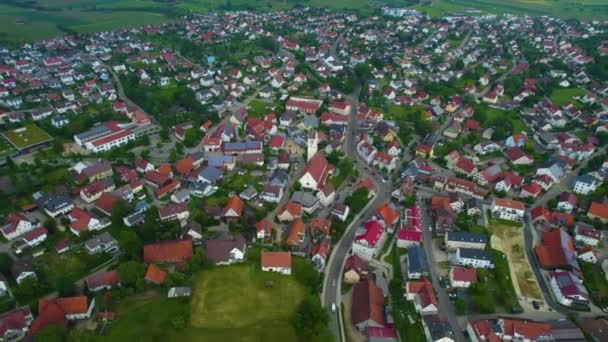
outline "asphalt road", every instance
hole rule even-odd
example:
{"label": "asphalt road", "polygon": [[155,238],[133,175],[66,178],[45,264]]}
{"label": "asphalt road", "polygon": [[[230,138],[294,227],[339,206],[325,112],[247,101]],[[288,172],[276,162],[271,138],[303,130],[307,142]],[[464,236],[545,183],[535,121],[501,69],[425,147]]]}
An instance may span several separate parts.
{"label": "asphalt road", "polygon": [[423,245],[427,259],[427,263],[429,266],[429,272],[436,295],[439,303],[440,313],[449,323],[454,333],[454,337],[455,341],[467,341],[463,334],[459,324],[458,317],[456,316],[454,307],[448,296],[446,289],[440,286],[439,277],[439,270],[433,254],[433,233],[429,228],[431,224],[430,212],[430,208],[426,201],[427,198],[431,198],[434,194],[429,194],[424,191],[419,189],[417,193],[417,205],[420,209],[421,217],[421,221],[424,243]]}

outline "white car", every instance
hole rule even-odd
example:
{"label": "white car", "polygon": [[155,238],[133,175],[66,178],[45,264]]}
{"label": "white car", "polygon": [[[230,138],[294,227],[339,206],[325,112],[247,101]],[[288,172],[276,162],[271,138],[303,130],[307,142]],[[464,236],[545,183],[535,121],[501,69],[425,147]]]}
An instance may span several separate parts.
{"label": "white car", "polygon": [[331,309],[334,314],[336,311],[336,304],[334,303],[332,303]]}

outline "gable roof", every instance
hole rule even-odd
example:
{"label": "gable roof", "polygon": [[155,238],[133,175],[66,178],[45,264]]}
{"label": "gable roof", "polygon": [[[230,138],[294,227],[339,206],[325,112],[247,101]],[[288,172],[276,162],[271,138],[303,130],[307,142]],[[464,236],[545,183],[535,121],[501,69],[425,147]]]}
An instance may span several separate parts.
{"label": "gable roof", "polygon": [[190,258],[193,254],[192,240],[169,240],[150,244],[144,245],[144,254],[143,258],[145,263],[159,263],[180,262]]}
{"label": "gable roof", "polygon": [[354,325],[370,320],[378,324],[383,326],[385,325],[384,308],[384,299],[382,290],[374,285],[374,283],[370,281],[356,283],[353,289],[353,298],[351,310],[351,316],[352,322]]}
{"label": "gable roof", "polygon": [[150,282],[160,285],[164,283],[167,273],[167,272],[161,269],[157,266],[154,264],[149,264],[147,269],[145,275],[144,279]]}
{"label": "gable roof", "polygon": [[261,267],[282,267],[291,268],[291,252],[281,252],[263,251],[261,254]]}
{"label": "gable roof", "polygon": [[226,205],[224,209],[224,216],[231,210],[235,212],[237,216],[241,216],[244,207],[244,203],[237,195],[233,195],[233,196],[229,198]]}

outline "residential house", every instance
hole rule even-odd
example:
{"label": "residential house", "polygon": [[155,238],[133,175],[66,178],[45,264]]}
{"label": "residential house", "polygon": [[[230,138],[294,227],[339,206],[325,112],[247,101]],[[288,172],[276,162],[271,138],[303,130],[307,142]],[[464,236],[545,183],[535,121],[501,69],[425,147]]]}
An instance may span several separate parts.
{"label": "residential house", "polygon": [[447,232],[445,236],[445,244],[449,252],[450,251],[454,251],[459,248],[471,248],[475,249],[484,250],[488,241],[486,234],[476,233],[463,232]]}
{"label": "residential house", "polygon": [[107,231],[93,237],[85,242],[85,248],[88,254],[95,254],[107,252],[113,252],[119,250],[118,241],[113,238]]}
{"label": "residential house", "polygon": [[227,265],[235,263],[242,262],[244,259],[246,251],[246,241],[240,234],[233,238],[228,240],[205,240],[203,243],[203,247],[206,259],[215,264],[216,265]]}
{"label": "residential house", "polygon": [[582,243],[588,246],[597,246],[602,239],[602,232],[596,229],[589,225],[582,223],[577,223],[574,230],[575,241]]}
{"label": "residential house", "polygon": [[234,195],[229,198],[227,203],[224,208],[222,216],[228,222],[235,222],[239,220],[243,213],[244,203],[238,196]]}
{"label": "residential house", "polygon": [[454,288],[469,288],[473,283],[477,282],[477,276],[475,268],[451,267],[449,274],[450,286]]}
{"label": "residential house", "polygon": [[192,240],[188,239],[184,240],[168,240],[144,245],[143,252],[143,260],[147,263],[180,263],[189,260],[193,254]]}
{"label": "residential house", "polygon": [[368,278],[368,267],[367,263],[356,254],[353,254],[346,259],[344,267],[344,272],[343,277],[345,282],[351,284],[357,283]]}
{"label": "residential house", "polygon": [[471,248],[457,248],[456,253],[451,256],[450,260],[453,265],[469,267],[478,268],[493,268],[492,258],[490,253],[484,250],[477,249]]}
{"label": "residential house", "polygon": [[423,329],[425,333],[425,336],[428,342],[454,342],[455,340],[454,334],[450,326],[449,322],[438,314],[429,315],[423,316],[422,323]]}
{"label": "residential house", "polygon": [[372,220],[367,222],[361,227],[356,232],[352,247],[353,253],[357,254],[364,260],[369,261],[379,253],[386,237],[385,230],[378,220]]}
{"label": "residential house", "polygon": [[12,212],[8,216],[4,225],[0,227],[0,231],[6,240],[12,240],[36,228],[40,225],[39,222],[26,219],[25,217],[19,214]]}
{"label": "residential house", "polygon": [[92,274],[85,279],[85,282],[89,291],[94,292],[105,290],[109,290],[116,286],[120,286],[120,276],[117,270],[108,271]]}
{"label": "residential house", "polygon": [[351,323],[361,331],[365,331],[368,327],[384,327],[386,323],[384,312],[384,298],[382,290],[376,286],[373,282],[368,280],[356,283],[353,288],[353,297],[351,309]]}
{"label": "residential house", "polygon": [[262,251],[261,256],[261,265],[262,271],[272,272],[276,272],[285,275],[291,275],[291,252],[282,252]]}
{"label": "residential house", "polygon": [[95,306],[95,298],[90,299],[85,296],[77,296],[75,297],[63,297],[48,299],[40,299],[38,305],[38,315],[30,327],[30,333],[35,334],[39,332],[47,326],[54,324],[67,327],[68,321],[86,319],[90,318]]}
{"label": "residential house", "polygon": [[421,280],[412,280],[406,282],[406,299],[414,302],[416,312],[424,316],[429,315],[436,314],[439,308],[438,301],[436,297],[431,282],[425,278]]}
{"label": "residential house", "polygon": [[586,289],[582,284],[582,281],[575,275],[571,272],[567,271],[555,271],[549,272],[550,282],[550,288],[558,303],[568,307],[575,306],[587,306],[589,299],[589,295]]}
{"label": "residential house", "polygon": [[601,222],[604,223],[608,222],[608,205],[602,203],[596,202],[592,202],[592,203],[587,213],[587,217],[591,219],[597,219]]}
{"label": "residential house", "polygon": [[514,221],[522,221],[525,213],[525,207],[523,203],[518,201],[503,199],[499,198],[495,198],[492,203],[491,207],[491,211],[493,216],[498,218],[503,219]]}
{"label": "residential house", "polygon": [[407,255],[406,263],[407,277],[409,279],[419,279],[423,277],[428,276],[428,266],[425,251],[421,247],[417,246],[413,246],[407,249]]}

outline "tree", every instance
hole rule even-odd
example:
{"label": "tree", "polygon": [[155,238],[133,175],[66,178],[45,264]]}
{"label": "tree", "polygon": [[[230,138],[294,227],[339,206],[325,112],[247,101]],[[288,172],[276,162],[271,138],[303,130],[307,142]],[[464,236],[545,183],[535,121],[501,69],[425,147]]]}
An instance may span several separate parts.
{"label": "tree", "polygon": [[369,199],[369,191],[366,187],[361,187],[345,199],[345,204],[349,206],[352,212],[357,213],[361,211],[366,205]]}
{"label": "tree", "polygon": [[138,235],[134,231],[130,230],[121,230],[117,236],[117,240],[121,249],[124,253],[126,260],[134,260],[138,259],[142,252],[142,243]]}
{"label": "tree", "polygon": [[120,275],[121,283],[127,286],[133,286],[137,283],[138,279],[142,278],[145,270],[144,265],[135,261],[126,261],[128,262],[121,263],[118,267],[118,271]]}
{"label": "tree", "polygon": [[329,319],[327,312],[321,305],[319,299],[311,295],[307,295],[298,306],[292,319],[292,323],[298,336],[298,340],[303,341],[332,341],[333,337],[327,326]]}
{"label": "tree", "polygon": [[11,269],[13,262],[12,258],[6,253],[0,253],[0,271],[3,275],[8,276],[11,274]]}
{"label": "tree", "polygon": [[58,293],[60,297],[68,297],[74,295],[76,291],[76,286],[75,288],[74,280],[69,277],[68,275],[62,274],[63,275],[59,275],[55,282],[55,288]]}
{"label": "tree", "polygon": [[66,328],[59,324],[51,324],[46,326],[38,332],[36,333],[35,338],[36,341],[55,342],[61,342],[66,341]]}
{"label": "tree", "polygon": [[116,201],[115,201],[112,206],[111,215],[111,220],[113,225],[118,226],[122,224],[123,224],[123,217],[127,216],[129,214],[130,210],[129,206],[127,202],[121,199]]}

